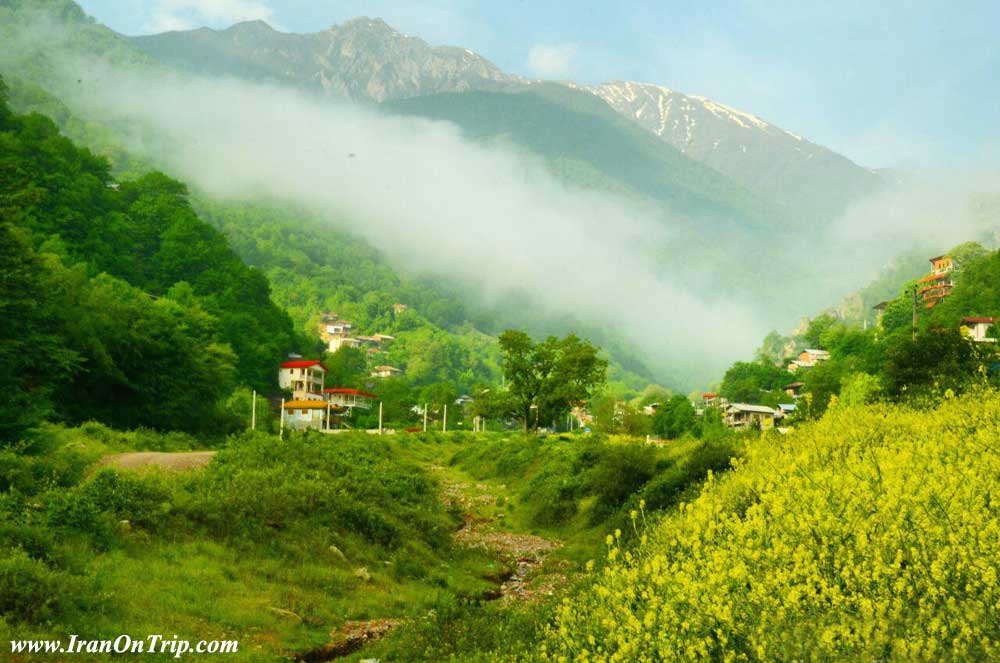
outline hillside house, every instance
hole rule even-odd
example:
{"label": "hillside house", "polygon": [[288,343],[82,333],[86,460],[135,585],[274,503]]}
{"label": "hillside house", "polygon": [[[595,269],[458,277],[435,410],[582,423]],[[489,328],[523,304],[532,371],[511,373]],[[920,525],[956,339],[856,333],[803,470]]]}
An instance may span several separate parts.
{"label": "hillside house", "polygon": [[386,365],[374,366],[369,376],[377,378],[385,378],[394,377],[402,374],[402,370],[396,367]]}
{"label": "hillside house", "polygon": [[326,327],[327,332],[332,335],[346,335],[351,333],[353,326],[351,322],[342,320],[338,320],[328,323]]}
{"label": "hillside house", "polygon": [[891,303],[890,301],[882,301],[872,307],[875,312],[876,317],[875,322],[876,326],[881,327],[883,319],[885,312]]}
{"label": "hillside house", "polygon": [[931,273],[918,281],[917,294],[921,302],[929,309],[951,294],[954,287],[953,273],[955,269],[955,262],[950,256],[942,255],[930,259],[932,266]]}
{"label": "hillside house", "polygon": [[323,400],[322,392],[327,369],[320,361],[295,359],[282,363],[279,370],[279,388],[291,391],[295,400]]}
{"label": "hillside house", "polygon": [[704,407],[713,407],[719,404],[718,402],[719,400],[718,394],[714,392],[706,392],[702,394],[702,400]]}
{"label": "hillside house", "polygon": [[399,303],[395,303],[392,307],[394,314],[399,315],[405,312],[409,307],[405,304]]}
{"label": "hillside house", "polygon": [[354,348],[359,348],[363,345],[360,339],[344,335],[334,335],[329,341],[328,346],[331,353],[336,351],[343,347]]}
{"label": "hillside house", "polygon": [[819,349],[805,349],[799,354],[798,359],[801,362],[816,364],[817,363],[828,360],[830,358],[830,354],[828,351]]}
{"label": "hillside house", "polygon": [[282,426],[295,430],[328,430],[339,426],[339,419],[348,411],[344,408],[330,404],[325,401],[309,400],[294,400],[285,402],[282,412]]}
{"label": "hillside house", "polygon": [[793,373],[801,369],[810,368],[815,366],[819,363],[830,359],[830,352],[818,349],[807,349],[800,352],[797,358],[789,363],[787,370]]}
{"label": "hillside house", "polygon": [[783,389],[787,395],[793,398],[799,398],[801,394],[801,390],[806,385],[802,382],[798,381],[794,381],[784,386]]}
{"label": "hillside house", "polygon": [[962,331],[971,340],[975,342],[986,343],[996,343],[996,338],[988,336],[989,329],[998,323],[1000,318],[994,317],[964,317],[962,320]]}
{"label": "hillside house", "polygon": [[474,403],[474,399],[468,394],[463,394],[458,397],[455,401],[455,405],[462,407]]}
{"label": "hillside house", "polygon": [[727,406],[724,413],[724,424],[728,427],[738,429],[758,428],[762,430],[773,428],[776,414],[772,408],[766,406],[740,403],[734,403]]}
{"label": "hillside house", "polygon": [[323,392],[327,402],[339,408],[344,408],[349,411],[355,408],[367,409],[371,409],[378,396],[368,392],[350,388],[338,387],[324,389]]}
{"label": "hillside house", "polygon": [[775,411],[775,420],[778,421],[782,420],[795,414],[797,407],[795,404],[778,404],[777,408]]}

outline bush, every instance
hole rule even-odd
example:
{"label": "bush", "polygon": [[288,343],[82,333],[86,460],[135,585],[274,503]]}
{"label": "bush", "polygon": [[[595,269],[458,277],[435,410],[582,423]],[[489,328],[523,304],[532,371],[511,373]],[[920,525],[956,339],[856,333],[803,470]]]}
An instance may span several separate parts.
{"label": "bush", "polygon": [[596,521],[608,516],[627,501],[630,496],[637,491],[654,476],[657,462],[655,448],[639,443],[631,443],[619,445],[607,445],[602,451],[600,461],[587,472],[585,479],[587,493],[596,497],[592,519]]}
{"label": "bush", "polygon": [[50,569],[42,562],[29,556],[25,551],[15,548],[0,552],[0,615],[12,622],[44,623],[63,618],[78,609],[80,597],[86,596],[84,581],[76,577]]}
{"label": "bush", "polygon": [[88,482],[82,488],[84,499],[92,502],[98,510],[121,520],[127,520],[133,525],[148,528],[152,528],[159,524],[161,517],[170,511],[170,492],[161,478],[155,475],[143,475],[106,468],[101,470]]}

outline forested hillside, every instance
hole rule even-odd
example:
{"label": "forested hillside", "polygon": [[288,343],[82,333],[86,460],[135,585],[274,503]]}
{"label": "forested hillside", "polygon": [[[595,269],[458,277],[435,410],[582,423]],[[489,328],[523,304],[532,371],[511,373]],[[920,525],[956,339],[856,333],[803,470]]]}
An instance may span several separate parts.
{"label": "forested hillside", "polygon": [[[842,317],[831,311],[814,317],[788,338],[774,332],[765,339],[754,361],[737,362],[727,371],[720,388],[721,394],[733,401],[757,402],[772,406],[781,403],[797,403],[799,419],[817,418],[838,401],[859,404],[880,400],[929,402],[945,393],[959,394],[978,384],[1000,385],[1000,354],[995,343],[972,341],[967,318],[988,319],[1000,317],[1000,293],[996,286],[1000,265],[1000,251],[990,251],[972,241],[954,247],[945,254],[954,261],[955,268],[946,275],[953,287],[946,296],[928,305],[920,289],[925,286],[913,277],[900,286],[898,276],[890,272],[861,292],[884,295],[895,281],[895,290],[873,314]],[[791,372],[787,370],[802,349],[827,351],[830,358]],[[786,392],[786,384],[800,382],[801,398]],[[920,274],[930,271],[931,264],[925,261]],[[916,270],[905,262],[900,269]]]}
{"label": "forested hillside", "polygon": [[150,425],[184,429],[206,427],[220,399],[237,383],[265,389],[274,382],[274,359],[299,346],[290,317],[271,301],[267,277],[242,263],[220,233],[199,219],[189,205],[185,186],[157,172],[132,181],[113,182],[107,162],[61,136],[53,122],[41,115],[19,116],[8,111],[5,91],[0,99],[0,195],[6,260],[20,266],[5,283],[4,346],[4,381],[15,404],[8,409],[8,430],[20,430],[22,416],[30,421],[50,411],[70,422],[98,418],[124,426]]}

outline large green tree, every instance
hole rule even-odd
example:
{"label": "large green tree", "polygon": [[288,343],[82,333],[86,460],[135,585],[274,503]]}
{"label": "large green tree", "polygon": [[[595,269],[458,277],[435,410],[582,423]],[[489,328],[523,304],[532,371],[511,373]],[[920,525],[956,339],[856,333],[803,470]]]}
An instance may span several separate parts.
{"label": "large green tree", "polygon": [[64,346],[58,309],[46,284],[44,264],[32,249],[27,237],[10,222],[11,210],[3,208],[4,201],[0,200],[0,394],[0,441],[14,441],[30,428],[54,413],[53,392],[78,366],[78,355]]}
{"label": "large green tree", "polygon": [[576,404],[589,399],[595,388],[605,382],[608,363],[598,355],[598,348],[574,335],[569,335],[561,339],[551,336],[537,343],[522,331],[508,330],[499,335],[499,343],[502,355],[502,367],[513,407],[522,422],[524,431],[537,428],[539,424],[560,419]]}

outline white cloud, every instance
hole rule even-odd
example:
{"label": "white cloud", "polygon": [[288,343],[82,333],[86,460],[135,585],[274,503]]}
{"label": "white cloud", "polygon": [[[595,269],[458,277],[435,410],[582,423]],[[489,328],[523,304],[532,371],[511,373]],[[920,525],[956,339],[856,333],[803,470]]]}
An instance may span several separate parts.
{"label": "white cloud", "polygon": [[[678,382],[718,375],[734,358],[748,355],[767,329],[747,303],[706,297],[699,290],[684,288],[662,256],[676,249],[671,219],[635,200],[573,187],[553,178],[541,161],[502,146],[469,142],[454,125],[398,117],[304,97],[285,90],[224,79],[135,77],[109,72],[100,75],[100,91],[81,90],[72,103],[100,114],[144,119],[155,131],[134,135],[134,149],[158,161],[169,171],[214,196],[238,199],[268,198],[293,201],[366,238],[394,262],[413,270],[460,277],[486,301],[529,292],[542,310],[612,327],[645,351],[648,364]],[[101,71],[99,66],[87,63],[87,71]]]}
{"label": "white cloud", "polygon": [[577,45],[572,43],[562,44],[535,44],[529,50],[527,63],[530,70],[541,78],[565,78],[571,73],[572,67],[578,51]]}
{"label": "white cloud", "polygon": [[274,12],[267,4],[258,0],[158,0],[151,12],[151,18],[144,26],[143,32],[154,33],[175,30],[183,30],[201,26],[218,27],[225,27],[242,21],[263,20],[274,26]]}

